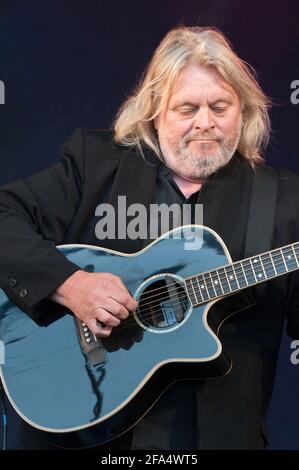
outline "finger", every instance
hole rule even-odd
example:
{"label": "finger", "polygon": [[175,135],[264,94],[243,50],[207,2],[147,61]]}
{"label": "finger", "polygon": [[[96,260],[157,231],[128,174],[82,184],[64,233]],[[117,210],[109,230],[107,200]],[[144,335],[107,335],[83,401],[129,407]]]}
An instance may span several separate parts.
{"label": "finger", "polygon": [[100,326],[99,325],[100,332],[99,336],[102,337],[108,337],[111,333],[113,328],[110,326],[106,325],[105,326],[102,322]]}
{"label": "finger", "polygon": [[102,308],[98,308],[93,311],[93,314],[97,321],[104,324],[108,326],[115,327],[119,326],[120,322],[120,319],[110,313],[105,309],[101,307]]}
{"label": "finger", "polygon": [[138,304],[132,296],[120,277],[119,276],[111,275],[112,276],[114,281],[114,285],[116,284],[123,291],[129,296],[128,301],[129,302],[128,306],[123,304],[126,307],[131,311],[135,310],[136,309]]}
{"label": "finger", "polygon": [[122,305],[111,297],[108,297],[103,303],[103,308],[113,315],[122,320],[126,319],[129,315],[129,311]]}
{"label": "finger", "polygon": [[92,319],[86,323],[91,332],[96,336],[103,337],[108,337],[110,334],[112,330],[112,327],[99,322],[95,319]]}
{"label": "finger", "polygon": [[137,303],[130,294],[129,291],[125,292],[119,289],[117,289],[110,293],[109,292],[109,297],[111,297],[120,304],[130,311],[134,311],[137,307]]}

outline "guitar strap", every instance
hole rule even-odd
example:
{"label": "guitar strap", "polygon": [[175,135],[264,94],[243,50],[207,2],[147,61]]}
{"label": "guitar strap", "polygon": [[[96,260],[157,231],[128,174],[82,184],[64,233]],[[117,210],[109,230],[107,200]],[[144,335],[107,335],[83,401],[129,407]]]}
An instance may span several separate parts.
{"label": "guitar strap", "polygon": [[[245,243],[244,258],[263,253],[272,249],[275,221],[275,217],[277,201],[278,185],[278,174],[273,168],[260,166],[254,173],[253,177],[250,207]],[[254,287],[254,290],[258,297],[264,295],[267,283],[263,283]]]}

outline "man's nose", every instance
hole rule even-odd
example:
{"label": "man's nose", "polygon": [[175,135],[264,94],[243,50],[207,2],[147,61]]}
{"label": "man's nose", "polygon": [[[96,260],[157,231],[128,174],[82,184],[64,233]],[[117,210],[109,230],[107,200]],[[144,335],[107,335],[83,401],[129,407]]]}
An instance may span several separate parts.
{"label": "man's nose", "polygon": [[210,129],[215,127],[215,124],[213,116],[210,109],[204,108],[200,108],[196,114],[195,117],[195,128],[204,131],[210,130]]}

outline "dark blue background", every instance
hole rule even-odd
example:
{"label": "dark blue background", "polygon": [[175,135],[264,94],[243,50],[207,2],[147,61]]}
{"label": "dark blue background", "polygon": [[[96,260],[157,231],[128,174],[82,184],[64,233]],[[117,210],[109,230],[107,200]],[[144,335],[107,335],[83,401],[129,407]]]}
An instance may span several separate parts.
{"label": "dark blue background", "polygon": [[[287,0],[275,2],[271,0],[156,0],[132,1],[70,0],[32,1],[1,0],[0,5],[0,78],[6,85],[6,103],[0,107],[0,184],[29,175],[57,161],[61,144],[75,127],[89,128],[108,127],[112,123],[114,114],[140,76],[154,49],[167,31],[178,24],[195,25],[213,25],[219,27],[232,42],[237,53],[256,68],[264,91],[277,103],[271,112],[273,136],[265,156],[268,164],[299,172],[298,153],[299,107],[290,103],[290,83],[299,78],[299,2]],[[282,345],[275,388],[268,419],[272,449],[299,449],[299,405],[298,401],[299,379],[299,367],[290,364],[290,340],[284,336]],[[18,419],[11,411],[9,425],[9,446],[14,449],[18,430]]]}

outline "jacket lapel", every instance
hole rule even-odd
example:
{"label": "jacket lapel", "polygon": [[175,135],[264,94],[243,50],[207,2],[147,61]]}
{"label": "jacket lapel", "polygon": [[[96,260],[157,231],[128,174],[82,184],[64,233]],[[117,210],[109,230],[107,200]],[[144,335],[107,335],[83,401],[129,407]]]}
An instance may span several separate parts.
{"label": "jacket lapel", "polygon": [[[145,160],[139,153],[132,151],[124,152],[117,170],[110,193],[109,202],[115,210],[116,227],[116,239],[108,239],[105,244],[108,248],[129,253],[133,253],[141,249],[143,245],[143,240],[139,238],[135,239],[130,238],[126,233],[128,223],[138,215],[138,207],[136,207],[137,211],[134,216],[127,216],[126,212],[129,206],[136,203],[140,204],[141,210],[146,210],[147,218],[147,228],[149,223],[150,206],[155,193],[155,189],[158,165],[158,160],[152,152],[147,150],[144,152]],[[127,222],[119,224],[119,218]],[[121,204],[119,196],[126,196],[121,198]]]}

